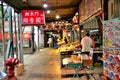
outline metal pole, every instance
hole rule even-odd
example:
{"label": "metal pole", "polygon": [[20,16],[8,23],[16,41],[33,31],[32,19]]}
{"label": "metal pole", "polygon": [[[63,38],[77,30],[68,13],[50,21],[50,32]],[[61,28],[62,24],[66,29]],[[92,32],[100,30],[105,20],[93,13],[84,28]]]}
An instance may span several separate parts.
{"label": "metal pole", "polygon": [[33,44],[33,52],[34,50],[34,25],[33,27],[32,31],[33,30],[32,34],[33,38],[32,36]]}
{"label": "metal pole", "polygon": [[39,25],[38,27],[38,53],[39,51]]}
{"label": "metal pole", "polygon": [[[5,63],[6,57],[6,51],[5,53],[6,49],[5,41],[4,34],[4,11],[3,4],[3,0],[1,0],[1,7],[2,11],[1,9],[2,13],[1,11],[2,15],[2,36],[3,34],[2,38],[3,48],[4,59],[4,63]],[[4,64],[4,71],[7,72],[6,70],[6,66]]]}
{"label": "metal pole", "polygon": [[18,59],[18,52],[17,45],[18,47],[17,42],[17,35],[16,24],[16,20],[15,9],[14,11],[14,21],[15,33],[15,44],[16,42],[15,46],[16,56]]}
{"label": "metal pole", "polygon": [[22,46],[22,30],[21,21],[20,16],[21,18],[21,14],[18,14],[18,58],[20,61],[20,63],[23,63],[23,59]]}
{"label": "metal pole", "polygon": [[3,45],[3,50],[4,58],[4,62],[6,59],[6,52],[5,54],[6,48],[5,44],[4,31],[4,11],[3,4],[3,0],[1,0],[1,7],[2,11],[1,9],[2,13],[2,33],[3,37],[2,35]]}
{"label": "metal pole", "polygon": [[11,57],[14,57],[14,53],[13,44],[13,34],[12,21],[12,9],[13,8],[9,7],[9,31],[11,44],[10,47],[10,51]]}
{"label": "metal pole", "polygon": [[32,34],[31,41],[31,50],[33,54],[34,48],[34,26],[32,26],[31,31],[31,36]]}
{"label": "metal pole", "polygon": [[19,27],[20,29],[19,25],[20,27],[19,23],[20,24],[19,18],[19,14],[17,14],[18,22],[18,29],[17,33],[18,31],[17,35],[17,39],[18,43],[17,42],[18,46],[18,58],[20,61],[20,46],[19,43],[20,45],[20,40],[18,39],[20,39],[19,35],[20,37],[20,32]]}
{"label": "metal pole", "polygon": [[19,15],[20,17],[19,16],[20,23],[20,27],[19,25],[20,29],[20,43],[21,41],[20,46],[20,51],[21,49],[20,58],[22,64],[23,62],[23,54],[22,50],[23,52],[22,41],[22,32],[21,19],[21,14]]}

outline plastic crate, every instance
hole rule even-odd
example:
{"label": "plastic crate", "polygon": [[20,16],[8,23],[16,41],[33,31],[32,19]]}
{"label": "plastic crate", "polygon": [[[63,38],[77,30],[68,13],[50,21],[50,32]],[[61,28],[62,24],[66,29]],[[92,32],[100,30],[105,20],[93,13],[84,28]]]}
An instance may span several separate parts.
{"label": "plastic crate", "polygon": [[66,65],[68,66],[66,67],[82,67],[82,63],[70,63]]}

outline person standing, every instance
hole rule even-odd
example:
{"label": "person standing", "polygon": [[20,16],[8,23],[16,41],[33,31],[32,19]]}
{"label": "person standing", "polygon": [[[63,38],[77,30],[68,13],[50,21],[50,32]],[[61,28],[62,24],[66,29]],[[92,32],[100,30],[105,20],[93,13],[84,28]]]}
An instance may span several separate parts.
{"label": "person standing", "polygon": [[48,40],[49,48],[52,48],[53,46],[53,38],[51,37],[50,36]]}
{"label": "person standing", "polygon": [[64,36],[64,40],[67,45],[68,42],[66,36],[65,38]]}
{"label": "person standing", "polygon": [[53,37],[53,47],[56,48],[57,48],[57,37],[55,37],[57,36]]}
{"label": "person standing", "polygon": [[81,49],[82,53],[80,54],[85,54],[89,55],[92,45],[92,39],[88,36],[90,36],[88,31],[85,35],[86,36],[82,38],[81,43],[82,51]]}

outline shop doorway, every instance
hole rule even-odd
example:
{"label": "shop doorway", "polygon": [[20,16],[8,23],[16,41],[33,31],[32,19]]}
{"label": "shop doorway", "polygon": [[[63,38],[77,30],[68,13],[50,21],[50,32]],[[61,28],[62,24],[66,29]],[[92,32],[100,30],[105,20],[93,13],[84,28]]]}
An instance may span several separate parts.
{"label": "shop doorway", "polygon": [[63,32],[62,30],[47,30],[45,31],[44,32],[44,47],[49,47],[49,44],[47,43],[48,41],[48,39],[51,35],[53,38],[54,39],[55,39],[59,37],[62,37],[63,35],[62,36]]}

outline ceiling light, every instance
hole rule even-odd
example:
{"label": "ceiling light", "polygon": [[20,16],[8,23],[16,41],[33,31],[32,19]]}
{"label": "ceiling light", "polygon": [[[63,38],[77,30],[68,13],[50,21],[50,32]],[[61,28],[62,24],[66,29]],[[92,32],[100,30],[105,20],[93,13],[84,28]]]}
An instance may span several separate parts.
{"label": "ceiling light", "polygon": [[50,10],[47,10],[47,14],[51,13],[50,12]]}
{"label": "ceiling light", "polygon": [[47,8],[48,7],[47,3],[44,2],[43,5],[44,8]]}
{"label": "ceiling light", "polygon": [[56,18],[57,19],[61,18],[60,17],[57,13]]}

